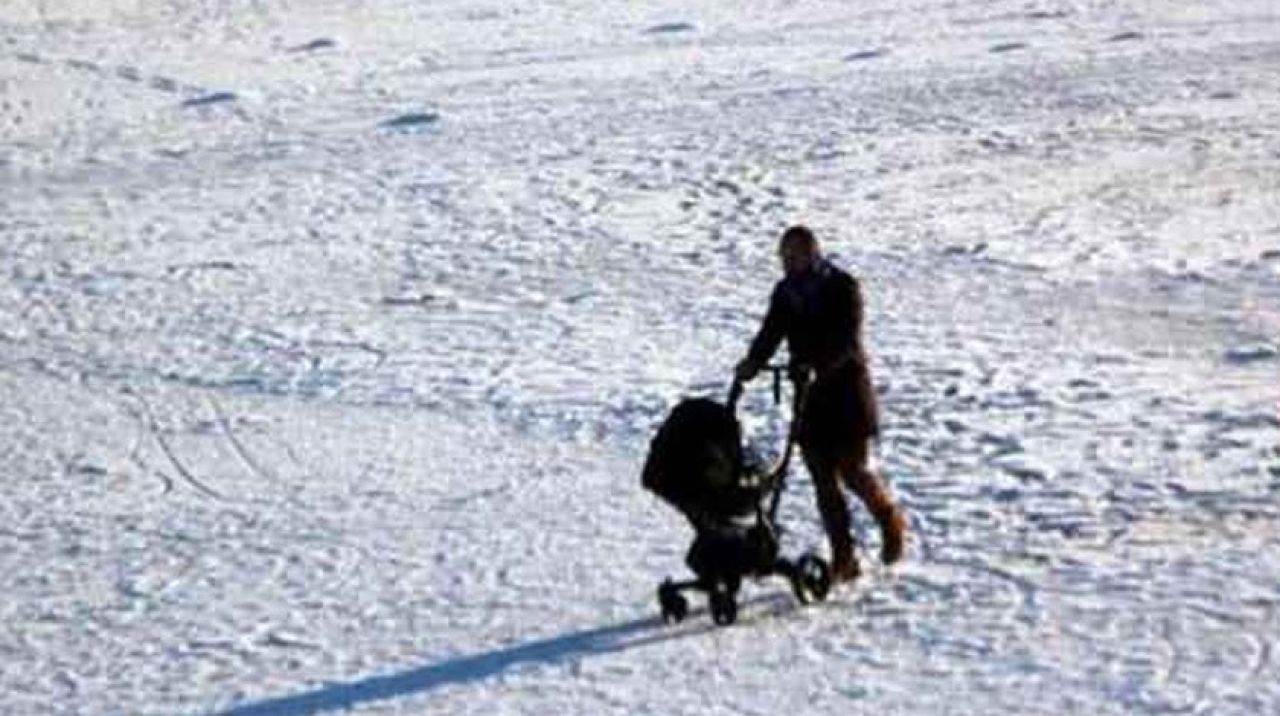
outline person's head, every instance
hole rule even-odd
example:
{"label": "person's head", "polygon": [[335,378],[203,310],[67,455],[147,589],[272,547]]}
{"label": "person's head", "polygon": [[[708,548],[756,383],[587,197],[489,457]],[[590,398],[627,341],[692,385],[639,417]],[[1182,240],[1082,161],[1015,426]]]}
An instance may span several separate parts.
{"label": "person's head", "polygon": [[778,251],[783,270],[786,275],[790,276],[803,274],[810,270],[821,256],[820,246],[813,232],[808,228],[802,225],[795,225],[787,229],[782,235],[779,242]]}

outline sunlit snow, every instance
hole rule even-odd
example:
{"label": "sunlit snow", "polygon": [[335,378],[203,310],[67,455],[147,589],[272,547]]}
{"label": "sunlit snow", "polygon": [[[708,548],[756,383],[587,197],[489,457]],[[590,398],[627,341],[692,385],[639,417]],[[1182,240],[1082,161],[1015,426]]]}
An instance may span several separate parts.
{"label": "sunlit snow", "polygon": [[[1280,712],[1280,6],[1271,0],[603,2],[7,0],[0,12],[0,575],[0,710],[7,714],[709,714],[1263,714]],[[662,625],[653,593],[664,576],[681,574],[689,533],[680,515],[640,488],[639,470],[655,427],[682,395],[723,395],[777,278],[774,239],[791,222],[812,225],[839,263],[863,278],[874,372],[885,416],[878,460],[911,519],[908,559],[889,571],[864,558],[867,575],[820,606],[798,608],[780,580],[746,584],[740,624],[716,629],[700,604],[685,624]],[[808,477],[796,469],[782,507],[788,550],[823,549]],[[777,451],[787,420],[763,380],[749,388],[742,417],[760,449]],[[879,539],[861,508],[854,515],[869,556]]]}

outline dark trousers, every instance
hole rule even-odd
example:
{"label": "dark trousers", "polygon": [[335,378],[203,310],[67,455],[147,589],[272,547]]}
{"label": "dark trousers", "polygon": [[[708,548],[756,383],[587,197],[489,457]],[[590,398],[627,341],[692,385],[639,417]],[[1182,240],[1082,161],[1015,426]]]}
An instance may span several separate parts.
{"label": "dark trousers", "polygon": [[848,506],[843,488],[856,494],[882,528],[893,515],[894,503],[880,475],[869,467],[869,439],[859,439],[838,449],[820,444],[801,445],[805,462],[814,484],[818,506],[831,548],[833,564],[838,568],[852,561],[854,545]]}

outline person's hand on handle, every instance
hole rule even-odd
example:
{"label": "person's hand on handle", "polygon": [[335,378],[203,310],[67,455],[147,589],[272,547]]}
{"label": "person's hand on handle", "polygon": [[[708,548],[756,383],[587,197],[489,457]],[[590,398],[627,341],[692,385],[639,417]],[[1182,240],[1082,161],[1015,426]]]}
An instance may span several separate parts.
{"label": "person's hand on handle", "polygon": [[735,366],[734,375],[735,381],[742,383],[749,382],[759,373],[763,366],[757,361],[748,356],[741,361]]}

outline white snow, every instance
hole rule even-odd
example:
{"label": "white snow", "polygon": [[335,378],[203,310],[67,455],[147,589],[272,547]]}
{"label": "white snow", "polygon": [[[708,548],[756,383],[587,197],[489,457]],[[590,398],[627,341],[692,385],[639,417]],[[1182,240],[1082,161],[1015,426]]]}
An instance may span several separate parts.
{"label": "white snow", "polygon": [[[1271,0],[990,2],[450,2],[17,0],[0,12],[0,442],[5,468],[0,528],[0,711],[16,714],[576,713],[1249,714],[1280,712],[1280,86],[1280,11]],[[790,222],[807,222],[865,283],[870,343],[886,421],[878,459],[913,523],[907,561],[801,610],[779,580],[746,585],[742,624],[718,630],[700,606],[684,625],[662,626],[653,592],[664,576],[681,574],[689,535],[681,517],[639,488],[639,469],[655,426],[683,394],[720,395],[759,318],[776,271],[773,239]],[[783,506],[788,551],[823,547],[808,480],[797,468]],[[761,380],[743,406],[754,440],[773,451],[786,425]],[[854,518],[871,555],[879,540],[860,507]]]}

